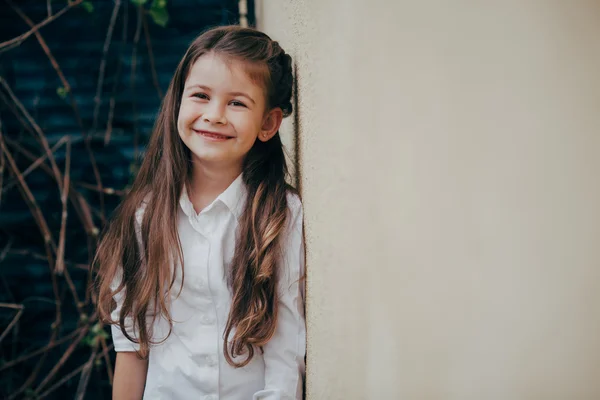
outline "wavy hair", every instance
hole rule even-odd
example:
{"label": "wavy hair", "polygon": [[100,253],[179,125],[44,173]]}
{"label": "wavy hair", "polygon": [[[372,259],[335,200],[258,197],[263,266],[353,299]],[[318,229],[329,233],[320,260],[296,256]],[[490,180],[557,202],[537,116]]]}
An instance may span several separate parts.
{"label": "wavy hair", "polygon": [[[158,343],[152,339],[152,325],[162,315],[169,323],[171,333],[173,322],[169,310],[169,301],[176,274],[174,265],[181,264],[182,282],[184,277],[183,254],[177,228],[179,200],[186,181],[191,175],[191,153],[178,136],[177,121],[185,80],[195,61],[204,54],[213,53],[232,61],[245,62],[252,77],[263,84],[268,110],[279,106],[286,117],[292,113],[291,97],[293,84],[291,59],[276,42],[257,30],[235,26],[212,28],[194,40],[178,65],[162,103],[142,164],[130,190],[102,234],[94,262],[97,268],[98,306],[99,315],[105,323],[118,324],[128,339],[139,344],[138,355],[148,357],[150,345]],[[238,227],[234,258],[225,276],[233,299],[224,334],[224,354],[228,364],[242,368],[251,361],[257,348],[262,348],[274,334],[277,320],[277,294],[279,243],[287,218],[287,194],[292,188],[285,183],[288,172],[280,135],[278,131],[273,138],[265,142],[257,140],[245,158],[242,173],[248,196]],[[111,313],[116,307],[115,296],[120,294],[123,298],[118,320],[112,320]],[[126,323],[130,319],[137,334],[135,338],[127,332]],[[143,204],[145,209],[140,225],[136,220],[136,214]],[[241,361],[234,359],[246,355]]]}

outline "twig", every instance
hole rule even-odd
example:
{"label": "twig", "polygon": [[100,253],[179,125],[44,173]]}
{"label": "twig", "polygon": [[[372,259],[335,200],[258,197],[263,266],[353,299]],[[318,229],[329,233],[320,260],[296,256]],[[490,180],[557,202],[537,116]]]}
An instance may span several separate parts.
{"label": "twig", "polygon": [[12,246],[13,240],[15,240],[11,236],[8,242],[0,254],[0,262],[4,261],[5,258],[9,251]]}
{"label": "twig", "polygon": [[[65,90],[69,95],[71,103],[78,124],[83,130],[83,124],[74,95],[70,85],[53,55],[46,43],[45,40],[39,31],[35,31],[34,34],[47,57],[58,75]],[[5,0],[13,9],[32,29],[35,25],[31,19],[21,11],[22,10],[11,1],[13,0]]]}
{"label": "twig", "polygon": [[84,141],[85,145],[90,161],[92,168],[97,184],[100,206],[103,222],[105,219],[105,211],[104,196],[102,192],[103,188],[101,178],[95,158],[95,157],[91,148],[90,138],[88,135]]}
{"label": "twig", "polygon": [[83,370],[87,364],[87,362],[86,362],[74,370],[69,373],[60,380],[55,384],[53,385],[47,390],[41,394],[36,397],[36,398],[41,400],[47,396],[55,390],[66,382],[68,381],[81,372],[82,368]]}
{"label": "twig", "polygon": [[28,31],[10,40],[0,43],[0,53],[2,52],[18,46],[31,35],[36,33],[38,30],[56,19],[62,15],[67,11],[72,8],[80,4],[84,0],[76,0],[71,2],[65,7],[58,12],[51,16],[34,26]]}
{"label": "twig", "polygon": [[[47,257],[42,254],[34,252],[30,250],[24,249],[18,249],[14,250],[8,250],[7,254],[23,256],[29,256],[33,258],[38,260],[42,260],[46,261]],[[85,264],[77,263],[65,260],[65,265],[74,267],[80,269],[85,270],[89,270],[89,265]]]}
{"label": "twig", "polygon": [[[71,379],[84,369],[88,362],[86,362],[68,374],[55,384],[46,391],[38,396],[39,400],[43,399],[59,387],[66,382]],[[104,356],[104,351],[103,353],[97,354],[96,357],[97,358]],[[112,343],[108,348],[108,350],[112,350]]]}
{"label": "twig", "polygon": [[107,121],[107,125],[105,133],[104,141],[105,147],[110,142],[112,131],[112,121],[114,117],[115,98],[114,94],[114,92],[109,101],[109,112]]}
{"label": "twig", "polygon": [[19,170],[10,153],[6,147],[3,140],[0,137],[0,146],[5,155],[9,165],[13,173],[18,179],[23,196],[29,207],[32,214],[38,225],[44,239],[47,249],[48,256],[51,257],[52,252],[50,250],[49,245],[54,250],[56,250],[56,246],[53,239],[45,219],[33,195]]}
{"label": "twig", "polygon": [[94,224],[91,212],[91,207],[87,201],[83,196],[78,193],[76,193],[77,196],[78,206],[81,210],[81,215],[84,226],[89,237],[96,237],[99,232],[98,228]]}
{"label": "twig", "polygon": [[20,318],[24,310],[22,305],[19,306],[11,304],[4,304],[0,303],[0,307],[3,307],[14,308],[14,306],[17,306],[18,311],[2,334],[0,336],[0,342],[3,342],[2,341],[8,333],[17,322]]}
{"label": "twig", "polygon": [[99,109],[101,104],[101,97],[105,70],[108,51],[111,43],[113,31],[115,26],[121,3],[121,0],[115,0],[114,6],[106,36],[103,49],[103,56],[100,65],[99,74],[95,98],[94,99],[95,104],[93,118],[92,132],[95,132],[97,128]]}
{"label": "twig", "polygon": [[161,101],[163,96],[160,86],[155,66],[155,62],[153,54],[152,45],[150,37],[146,13],[144,12],[142,16],[143,28],[144,30],[145,40],[147,47],[148,54],[153,83],[157,91],[158,97]]}
{"label": "twig", "polygon": [[112,131],[112,122],[114,117],[115,99],[118,86],[119,83],[123,65],[123,59],[125,52],[125,45],[127,41],[128,14],[129,6],[125,6],[123,10],[123,21],[122,36],[120,46],[120,54],[118,60],[117,70],[114,77],[110,101],[109,102],[109,110],[107,120],[106,130],[104,136],[104,141],[105,147],[110,142]]}
{"label": "twig", "polygon": [[[44,237],[44,241],[53,289],[56,301],[56,317],[53,325],[54,329],[51,338],[51,342],[55,338],[61,323],[61,304],[58,292],[58,286],[56,281],[56,277],[53,272],[52,250],[56,251],[56,245],[55,245],[43,215],[30,190],[21,175],[13,159],[3,141],[0,137],[0,145],[13,172],[19,178],[20,186],[20,190],[29,207],[32,214],[36,220],[38,226]],[[47,355],[42,356],[33,371],[22,387],[15,393],[13,398],[17,396],[34,381]]]}
{"label": "twig", "polygon": [[[96,237],[88,236],[87,244],[88,250],[88,261],[89,267],[88,271],[86,284],[88,288],[92,288],[93,276],[93,272],[94,268],[93,267],[94,251],[95,247],[96,249],[95,242]],[[93,300],[92,291],[90,290],[86,290],[85,304],[86,306]]]}
{"label": "twig", "polygon": [[[4,175],[5,161],[4,157],[4,153],[0,151],[0,206],[1,204],[3,190],[4,180],[3,181]],[[2,128],[2,121],[0,118],[0,140],[2,140],[3,133]]]}
{"label": "twig", "polygon": [[63,365],[70,356],[75,349],[79,343],[85,336],[89,329],[87,325],[80,333],[78,337],[72,342],[58,362],[39,385],[35,391],[38,396],[41,391],[51,380],[58,371]]}
{"label": "twig", "polygon": [[76,307],[81,317],[84,314],[83,305],[79,299],[75,286],[70,276],[68,269],[64,269],[64,276],[68,286],[71,292],[76,305]]}
{"label": "twig", "polygon": [[66,233],[66,224],[68,215],[67,208],[67,198],[70,185],[70,172],[71,150],[71,143],[68,139],[66,146],[66,154],[65,167],[64,180],[61,195],[62,210],[58,249],[56,259],[55,272],[60,275],[64,272],[64,257]]}
{"label": "twig", "polygon": [[[47,154],[43,154],[43,155],[36,159],[27,169],[22,172],[22,176],[25,178],[38,167],[44,163],[48,156]],[[51,149],[52,154],[63,144],[69,139],[69,135],[64,135]],[[4,186],[2,189],[2,193],[7,191],[11,188],[18,183],[17,179],[15,178]]]}
{"label": "twig", "polygon": [[134,131],[134,160],[137,164],[138,153],[139,131],[137,110],[135,98],[135,93],[137,50],[138,44],[140,39],[142,24],[143,7],[140,4],[137,8],[137,25],[132,47],[131,66],[130,82],[132,97],[132,108]]}
{"label": "twig", "polygon": [[17,120],[21,123],[21,127],[35,137],[36,133],[32,127],[28,123],[20,114],[19,110],[17,108],[16,104],[3,93],[0,90],[0,99],[9,109]]}
{"label": "twig", "polygon": [[9,308],[13,309],[20,310],[24,308],[22,304],[6,303],[0,303],[0,308]]}
{"label": "twig", "polygon": [[23,105],[14,94],[9,86],[2,76],[0,76],[0,85],[2,85],[11,99],[17,106],[18,108],[25,117],[36,133],[38,134],[39,140],[43,147],[50,162],[54,176],[60,189],[61,188],[62,180],[61,174],[55,161],[53,154],[50,149],[48,142],[42,130],[39,126],[31,116]]}
{"label": "twig", "polygon": [[106,340],[103,336],[99,336],[101,346],[103,350],[103,354],[109,380],[110,385],[112,386],[113,384],[113,373],[111,361],[108,355],[108,347],[106,341]]}
{"label": "twig", "polygon": [[124,196],[127,192],[125,190],[121,190],[108,187],[103,187],[105,188],[100,189],[95,186],[88,183],[83,182],[79,181],[74,181],[76,182],[72,182],[77,186],[79,186],[89,190],[96,191],[100,191],[105,194],[110,195]]}
{"label": "twig", "polygon": [[75,400],[83,400],[85,393],[89,380],[91,370],[94,362],[96,358],[98,346],[98,340],[94,344],[93,350],[81,373],[81,375],[75,396]]}
{"label": "twig", "polygon": [[[31,386],[31,385],[35,380],[48,354],[47,352],[44,352],[40,358],[39,358],[37,363],[32,372],[28,378],[21,387],[14,392],[7,400],[13,400],[17,398],[21,393]],[[53,329],[50,339],[49,343],[54,343],[57,334],[57,330]]]}
{"label": "twig", "polygon": [[48,351],[71,339],[80,332],[80,330],[84,327],[80,327],[66,336],[58,340],[39,349],[15,359],[0,366],[0,372],[11,367],[34,357],[40,354]]}
{"label": "twig", "polygon": [[[97,229],[94,224],[91,215],[89,204],[80,194],[71,187],[69,191],[69,197],[79,217],[88,235],[95,236]],[[16,142],[5,136],[4,140],[31,161],[36,160],[35,156]],[[41,164],[42,170],[51,176],[53,175],[52,171],[46,164]]]}
{"label": "twig", "polygon": [[11,301],[16,302],[16,300],[14,294],[13,294],[9,285],[4,275],[0,274],[0,279],[2,280],[2,284],[4,287],[5,292],[7,295],[7,296]]}
{"label": "twig", "polygon": [[[70,85],[53,55],[40,32],[35,31],[35,34],[38,41],[44,52],[51,63],[69,96],[75,117],[85,139],[85,145],[96,180],[99,189],[103,188],[101,178],[91,146],[88,134],[85,130],[83,124],[74,95]],[[34,26],[33,22],[10,0],[5,0],[29,26]],[[102,193],[99,193],[100,206],[102,214],[104,215],[104,198]]]}

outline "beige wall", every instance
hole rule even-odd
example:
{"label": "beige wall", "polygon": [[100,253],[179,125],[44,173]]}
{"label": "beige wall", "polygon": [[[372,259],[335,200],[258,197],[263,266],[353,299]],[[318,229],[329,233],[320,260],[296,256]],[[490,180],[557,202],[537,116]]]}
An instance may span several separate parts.
{"label": "beige wall", "polygon": [[310,400],[331,399],[600,399],[600,1],[552,0],[459,1],[257,0],[261,28],[283,43],[298,62],[301,177],[307,239],[309,351],[308,390]]}

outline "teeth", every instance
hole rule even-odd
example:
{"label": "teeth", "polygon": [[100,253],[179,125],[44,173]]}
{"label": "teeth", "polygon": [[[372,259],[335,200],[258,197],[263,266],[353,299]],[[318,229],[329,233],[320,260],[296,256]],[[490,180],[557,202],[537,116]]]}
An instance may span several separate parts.
{"label": "teeth", "polygon": [[204,135],[209,137],[218,138],[228,138],[228,137],[224,135],[213,134],[205,133],[201,133]]}

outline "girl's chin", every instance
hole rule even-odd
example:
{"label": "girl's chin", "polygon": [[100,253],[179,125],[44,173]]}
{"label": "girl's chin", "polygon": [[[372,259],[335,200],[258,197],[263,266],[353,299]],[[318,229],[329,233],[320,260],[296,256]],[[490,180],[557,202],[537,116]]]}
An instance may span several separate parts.
{"label": "girl's chin", "polygon": [[195,148],[190,149],[194,157],[194,161],[198,162],[202,164],[208,164],[225,166],[230,165],[237,165],[242,163],[243,157],[238,157],[230,151],[220,151],[215,147],[210,148],[206,148],[209,146],[205,146],[199,150],[198,148],[194,149]]}

